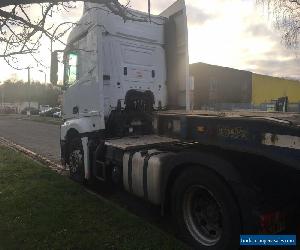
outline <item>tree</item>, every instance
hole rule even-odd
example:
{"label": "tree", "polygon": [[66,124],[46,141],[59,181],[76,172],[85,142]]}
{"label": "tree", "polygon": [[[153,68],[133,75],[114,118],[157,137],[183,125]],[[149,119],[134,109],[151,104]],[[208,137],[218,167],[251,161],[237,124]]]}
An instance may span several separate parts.
{"label": "tree", "polygon": [[25,83],[21,80],[7,79],[0,87],[0,97],[4,92],[3,96],[5,97],[5,102],[10,103],[19,103],[31,101],[33,102],[37,102],[42,105],[46,104],[52,106],[58,106],[58,97],[61,92],[61,90],[57,87],[50,85],[41,84],[40,82],[32,82],[31,84]]}
{"label": "tree", "polygon": [[[10,65],[15,68],[20,69],[18,65],[19,55],[28,55],[32,57],[37,64],[42,64],[39,60],[37,56],[44,37],[54,40],[59,40],[70,27],[66,27],[64,31],[54,36],[53,32],[56,27],[48,21],[55,13],[74,7],[69,4],[60,3],[56,5],[52,3],[48,3],[46,4],[38,4],[34,6],[37,14],[34,18],[30,14],[31,6],[27,5],[15,5],[0,9],[0,31],[1,35],[0,40],[0,56]],[[30,65],[24,65],[22,68],[28,67]]]}
{"label": "tree", "polygon": [[283,40],[287,47],[292,48],[298,48],[299,46],[300,19],[300,0],[257,0],[258,4],[262,5],[267,8],[275,19],[275,25],[278,30],[282,32],[282,36]]}
{"label": "tree", "polygon": [[[75,6],[72,0],[53,0],[49,2],[49,0],[0,0],[0,58],[2,58],[11,66],[16,69],[24,69],[30,65],[20,65],[19,61],[20,55],[25,55],[29,56],[35,61],[37,65],[41,65],[46,66],[37,58],[42,42],[46,38],[53,42],[57,41],[64,44],[62,37],[76,24],[68,22],[60,24],[50,21],[56,13],[66,13]],[[149,21],[144,17],[140,17],[132,13],[128,8],[128,4],[122,5],[116,0],[87,0],[90,2],[102,4],[107,10],[122,17],[125,21],[129,20],[142,21],[142,22]],[[39,14],[36,18],[30,15],[30,10],[33,5]]]}

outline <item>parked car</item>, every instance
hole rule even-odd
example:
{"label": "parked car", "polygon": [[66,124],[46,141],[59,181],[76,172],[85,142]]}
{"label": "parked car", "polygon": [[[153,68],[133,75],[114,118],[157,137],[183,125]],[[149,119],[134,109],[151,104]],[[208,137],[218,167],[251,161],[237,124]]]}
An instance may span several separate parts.
{"label": "parked car", "polygon": [[54,119],[55,118],[61,118],[62,116],[62,115],[61,111],[59,111],[53,114]]}
{"label": "parked car", "polygon": [[49,117],[53,117],[53,114],[61,111],[61,109],[57,107],[53,108],[51,108],[46,110],[42,112],[40,112],[40,116]]}
{"label": "parked car", "polygon": [[39,115],[39,110],[33,107],[28,107],[24,108],[21,112],[21,114],[25,115],[29,112],[27,111],[30,111],[30,114],[33,115]]}
{"label": "parked car", "polygon": [[50,105],[40,105],[40,112],[43,112],[50,109],[51,108]]}
{"label": "parked car", "polygon": [[17,113],[17,111],[15,107],[0,107],[0,114],[13,114]]}

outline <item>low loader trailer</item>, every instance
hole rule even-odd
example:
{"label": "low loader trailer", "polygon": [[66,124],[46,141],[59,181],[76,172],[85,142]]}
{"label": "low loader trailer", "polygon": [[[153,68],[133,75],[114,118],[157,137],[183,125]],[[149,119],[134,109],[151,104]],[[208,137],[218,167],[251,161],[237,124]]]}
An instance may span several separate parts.
{"label": "low loader trailer", "polygon": [[[63,116],[65,122],[61,127],[61,151],[62,161],[69,169],[71,179],[81,183],[100,183],[121,188],[141,199],[160,207],[162,215],[170,214],[174,220],[182,238],[196,249],[230,250],[239,249],[241,234],[275,234],[285,232],[296,233],[294,217],[299,208],[300,184],[300,114],[273,113],[242,111],[230,112],[190,111],[190,82],[188,58],[187,18],[184,0],[179,0],[160,15],[156,16],[129,9],[127,14],[138,19],[124,21],[121,17],[109,12],[105,7],[95,4],[86,4],[83,16],[70,35],[64,53],[64,83]],[[57,83],[57,51],[52,54],[51,73],[52,83]]]}

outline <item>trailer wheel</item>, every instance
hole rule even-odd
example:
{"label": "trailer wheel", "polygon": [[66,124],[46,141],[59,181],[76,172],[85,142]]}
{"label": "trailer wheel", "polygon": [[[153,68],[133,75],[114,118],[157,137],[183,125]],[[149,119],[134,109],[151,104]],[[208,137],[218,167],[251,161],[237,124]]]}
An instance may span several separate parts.
{"label": "trailer wheel", "polygon": [[68,162],[70,178],[75,181],[80,183],[84,183],[85,178],[84,169],[84,154],[81,139],[79,138],[75,138],[70,141],[68,149]]}
{"label": "trailer wheel", "polygon": [[175,182],[172,191],[172,207],[173,217],[183,238],[189,243],[197,249],[206,250],[233,250],[238,249],[239,245],[240,225],[239,210],[235,201],[229,189],[222,179],[210,170],[198,167],[192,167],[182,173]]}

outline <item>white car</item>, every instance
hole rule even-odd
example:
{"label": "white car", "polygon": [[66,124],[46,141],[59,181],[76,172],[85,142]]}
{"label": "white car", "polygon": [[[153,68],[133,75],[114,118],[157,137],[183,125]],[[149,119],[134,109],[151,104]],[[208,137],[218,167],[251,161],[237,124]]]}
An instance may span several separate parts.
{"label": "white car", "polygon": [[54,118],[61,118],[62,116],[62,115],[61,111],[57,111],[59,112],[55,112],[53,115]]}
{"label": "white car", "polygon": [[40,105],[40,112],[45,112],[45,111],[50,109],[51,108],[50,105]]}

